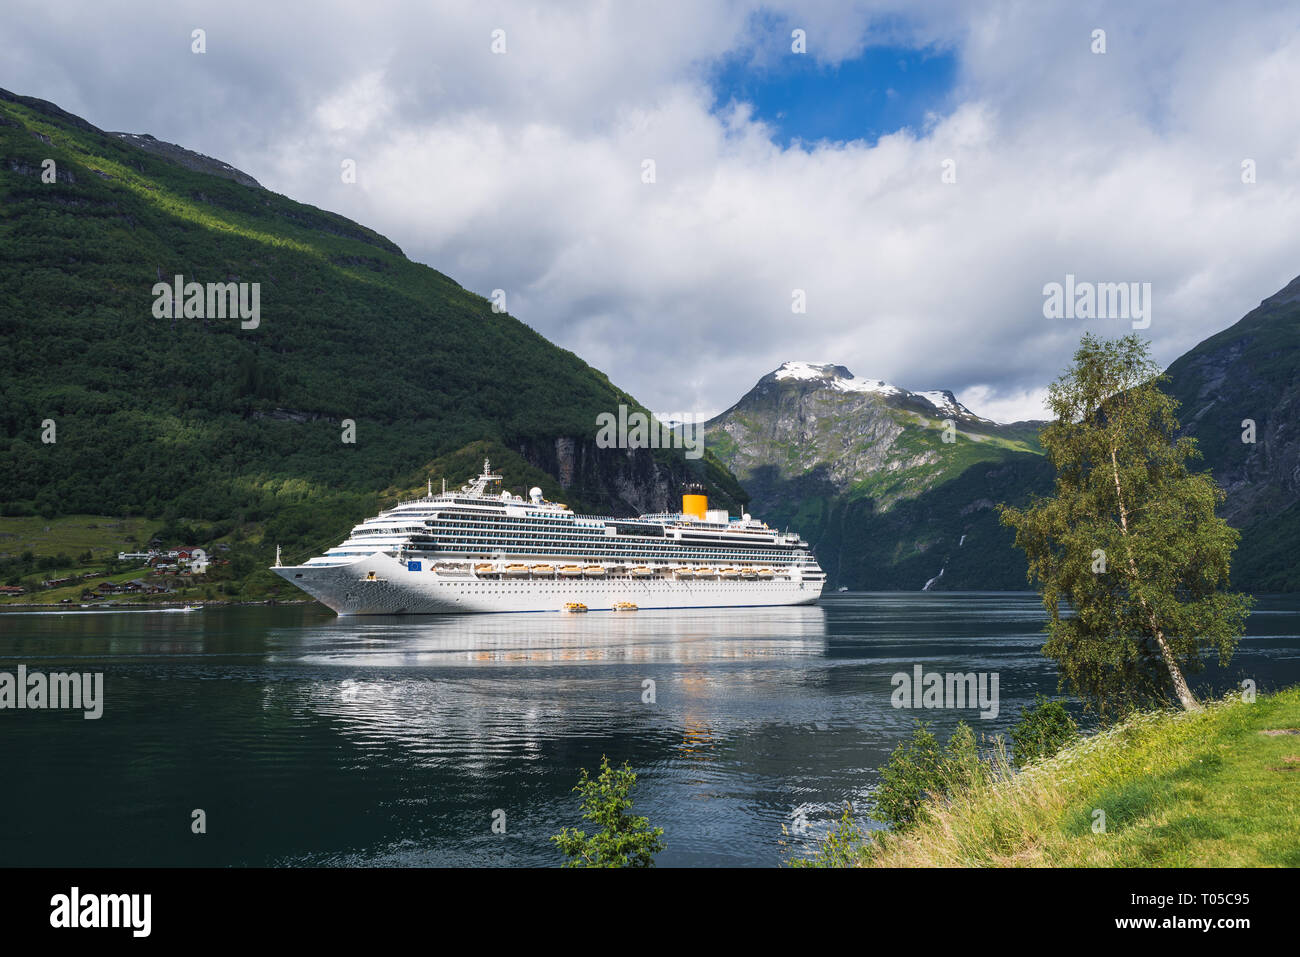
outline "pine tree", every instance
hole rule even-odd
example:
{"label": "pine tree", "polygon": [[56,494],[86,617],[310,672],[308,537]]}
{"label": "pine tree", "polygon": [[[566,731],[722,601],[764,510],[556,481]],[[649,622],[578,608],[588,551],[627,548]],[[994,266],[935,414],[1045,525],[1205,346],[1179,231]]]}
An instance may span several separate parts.
{"label": "pine tree", "polygon": [[[1055,418],[1039,435],[1057,474],[1054,498],[1037,498],[1025,510],[1000,505],[1002,521],[1016,530],[1015,543],[1028,554],[1030,580],[1037,579],[1049,620],[1043,653],[1057,661],[1062,683],[1105,717],[1172,696],[1188,711],[1200,708],[1185,677],[1204,668],[1204,655],[1213,648],[1226,665],[1239,640],[1252,599],[1227,590],[1231,556],[1239,534],[1214,513],[1224,494],[1208,472],[1190,472],[1186,461],[1198,456],[1194,439],[1178,435],[1177,402],[1159,389],[1163,377],[1148,355],[1147,344],[1134,334],[1112,341],[1085,334],[1070,369],[1051,386],[1049,403]],[[1062,602],[1073,614],[1062,614]]]}

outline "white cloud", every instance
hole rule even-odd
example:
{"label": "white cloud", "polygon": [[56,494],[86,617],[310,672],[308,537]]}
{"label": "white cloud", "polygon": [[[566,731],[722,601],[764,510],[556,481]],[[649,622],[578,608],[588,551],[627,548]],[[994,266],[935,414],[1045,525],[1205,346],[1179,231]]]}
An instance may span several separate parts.
{"label": "white cloud", "polygon": [[[1156,306],[1148,335],[1163,363],[1230,323],[1297,273],[1292,238],[1300,157],[1295,89],[1300,86],[1300,34],[1286,3],[1176,5],[897,3],[784,5],[412,4],[390,8],[338,4],[306,21],[265,4],[175,7],[131,19],[90,5],[55,15],[34,4],[11,17],[15,91],[50,98],[102,127],[148,132],[232,162],[275,190],[358,219],[477,292],[506,288],[511,312],[601,369],[653,408],[720,410],[784,360],[812,353],[911,389],[953,389],[973,411],[998,419],[1030,417],[1083,331],[1128,332],[1127,323],[1044,320],[1041,287],[1070,273],[1087,280],[1152,282]],[[744,103],[715,115],[709,67],[737,52],[765,69],[787,44],[792,25],[807,29],[810,55],[834,62],[884,40],[953,50],[960,66],[957,88],[921,129],[865,141],[777,147]],[[187,52],[190,25],[208,29],[208,55]],[[1107,54],[1088,52],[1093,28],[1107,29]],[[490,32],[506,29],[508,54],[490,53]],[[357,160],[358,183],[340,182],[341,159]],[[1240,162],[1255,159],[1259,182],[1242,184]],[[794,288],[807,291],[807,315],[790,312]],[[956,160],[957,184],[940,182],[943,160]],[[643,159],[655,159],[657,183],[641,183]]]}

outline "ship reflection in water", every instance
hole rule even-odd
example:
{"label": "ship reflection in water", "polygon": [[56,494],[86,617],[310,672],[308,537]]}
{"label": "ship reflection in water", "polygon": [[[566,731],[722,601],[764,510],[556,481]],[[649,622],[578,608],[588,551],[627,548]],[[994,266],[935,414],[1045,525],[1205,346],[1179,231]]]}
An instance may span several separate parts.
{"label": "ship reflection in water", "polygon": [[[455,663],[625,661],[702,661],[735,659],[759,655],[802,656],[822,654],[826,635],[825,614],[820,606],[790,606],[771,609],[759,608],[680,610],[645,610],[632,613],[595,613],[584,616],[517,614],[482,616],[373,616],[335,619],[314,629],[294,629],[289,633],[295,657],[309,662],[356,664],[359,655],[371,666],[448,666]],[[316,640],[329,647],[320,654],[299,653]]]}
{"label": "ship reflection in water", "polygon": [[[465,777],[487,780],[499,772],[503,755],[543,759],[557,742],[578,734],[596,739],[629,735],[644,745],[670,746],[696,762],[712,754],[738,709],[776,711],[809,662],[825,656],[826,620],[821,607],[793,606],[783,608],[643,612],[581,616],[519,615],[337,619],[315,628],[280,632],[285,659],[325,670],[307,689],[283,689],[363,750],[382,754],[394,747],[433,761],[450,760]],[[603,749],[616,761],[628,748],[622,745]],[[347,679],[329,675],[331,669],[346,669]],[[278,705],[273,694],[264,706]]]}

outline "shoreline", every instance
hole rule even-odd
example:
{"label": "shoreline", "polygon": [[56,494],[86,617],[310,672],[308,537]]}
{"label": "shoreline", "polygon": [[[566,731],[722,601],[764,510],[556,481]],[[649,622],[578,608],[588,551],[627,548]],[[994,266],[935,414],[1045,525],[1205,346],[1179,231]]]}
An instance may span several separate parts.
{"label": "shoreline", "polygon": [[76,602],[67,604],[33,603],[7,603],[0,606],[0,614],[10,610],[60,612],[75,610],[80,611],[128,609],[147,609],[154,608],[163,609],[193,607],[198,610],[208,607],[231,607],[269,605],[299,605],[316,604],[315,599],[270,599],[251,601],[236,601],[206,600],[190,602],[180,601],[157,602],[83,603]]}

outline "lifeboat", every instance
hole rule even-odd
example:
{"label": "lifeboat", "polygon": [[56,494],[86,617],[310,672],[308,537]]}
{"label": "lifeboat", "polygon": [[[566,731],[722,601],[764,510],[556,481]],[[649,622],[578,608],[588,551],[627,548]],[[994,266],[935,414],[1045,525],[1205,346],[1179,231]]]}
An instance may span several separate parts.
{"label": "lifeboat", "polygon": [[631,573],[634,578],[642,578],[651,577],[654,575],[654,571],[651,567],[642,565],[643,566],[636,566],[631,569]]}
{"label": "lifeboat", "polygon": [[578,602],[567,602],[562,610],[567,613],[585,613],[588,609],[585,604]]}
{"label": "lifeboat", "polygon": [[582,568],[578,565],[562,565],[558,570],[560,575],[566,577],[579,577],[582,573]]}
{"label": "lifeboat", "polygon": [[753,568],[745,568],[740,571],[741,578],[748,580],[756,579],[757,573]]}
{"label": "lifeboat", "polygon": [[623,611],[634,611],[638,610],[638,606],[634,603],[625,601],[615,602],[612,610],[616,612]]}
{"label": "lifeboat", "polygon": [[774,577],[774,571],[770,568],[759,568],[757,571],[758,578],[763,579],[770,579]]}
{"label": "lifeboat", "polygon": [[549,576],[553,575],[555,570],[553,566],[549,564],[536,564],[531,567],[531,571],[532,575]]}
{"label": "lifeboat", "polygon": [[732,568],[722,568],[719,572],[720,576],[725,579],[738,579],[741,573],[738,569]]}
{"label": "lifeboat", "polygon": [[530,573],[530,569],[528,565],[524,564],[507,564],[504,569],[505,574],[511,576],[525,576]]}
{"label": "lifeboat", "polygon": [[674,578],[682,579],[686,579],[695,577],[695,573],[694,569],[688,566],[680,566],[673,569]]}
{"label": "lifeboat", "polygon": [[605,576],[607,572],[604,566],[596,565],[587,565],[583,570],[583,574],[587,577],[601,577]]}
{"label": "lifeboat", "polygon": [[710,567],[703,567],[696,569],[695,575],[699,578],[711,578],[716,577],[716,573],[714,569]]}
{"label": "lifeboat", "polygon": [[479,575],[492,574],[496,573],[497,569],[493,564],[487,563],[483,563],[474,565],[474,572]]}

